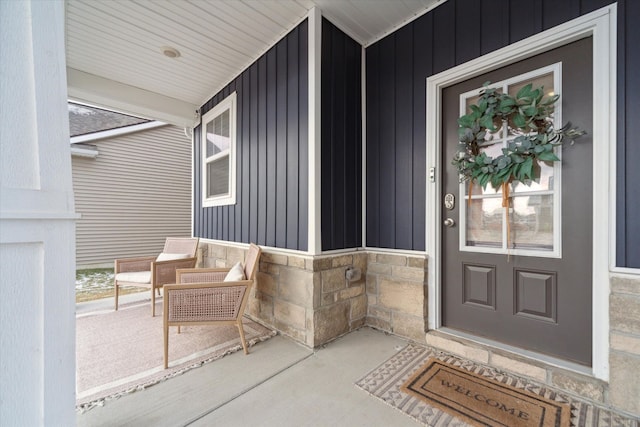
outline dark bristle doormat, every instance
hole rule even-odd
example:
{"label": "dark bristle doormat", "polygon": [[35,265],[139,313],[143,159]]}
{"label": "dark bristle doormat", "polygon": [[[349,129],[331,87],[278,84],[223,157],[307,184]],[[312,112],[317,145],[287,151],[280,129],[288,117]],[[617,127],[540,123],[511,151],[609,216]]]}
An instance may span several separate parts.
{"label": "dark bristle doormat", "polygon": [[433,358],[430,358],[401,388],[401,390],[466,421],[472,425],[498,427],[504,426],[541,427],[568,427],[570,423],[570,406],[481,376]]}

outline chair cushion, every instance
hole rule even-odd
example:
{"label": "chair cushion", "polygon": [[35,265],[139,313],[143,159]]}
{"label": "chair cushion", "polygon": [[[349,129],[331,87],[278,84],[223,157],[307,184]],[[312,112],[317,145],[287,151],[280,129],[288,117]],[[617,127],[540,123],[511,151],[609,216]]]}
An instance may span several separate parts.
{"label": "chair cushion", "polygon": [[137,283],[146,284],[151,284],[151,271],[143,271],[141,272],[127,272],[119,273],[114,277],[117,281]]}
{"label": "chair cushion", "polygon": [[156,261],[165,261],[182,259],[191,258],[190,254],[184,254],[164,253],[160,253],[157,258]]}
{"label": "chair cushion", "polygon": [[225,282],[246,280],[246,278],[244,273],[244,269],[241,263],[237,262],[230,270],[227,274],[224,280]]}

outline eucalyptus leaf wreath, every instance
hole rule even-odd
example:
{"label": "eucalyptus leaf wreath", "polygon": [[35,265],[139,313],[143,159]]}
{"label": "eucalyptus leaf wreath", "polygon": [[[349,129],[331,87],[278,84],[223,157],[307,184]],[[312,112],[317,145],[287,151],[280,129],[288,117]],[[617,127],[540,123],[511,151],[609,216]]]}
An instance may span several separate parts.
{"label": "eucalyptus leaf wreath", "polygon": [[[452,163],[458,170],[461,182],[469,181],[468,199],[471,204],[473,183],[477,181],[484,189],[490,183],[494,189],[502,188],[502,205],[507,213],[507,219],[510,205],[510,183],[516,181],[529,185],[540,176],[540,161],[549,164],[560,160],[554,152],[554,148],[562,144],[564,139],[570,139],[571,143],[586,132],[571,127],[570,123],[559,129],[555,128],[553,122],[554,105],[560,99],[557,94],[545,98],[544,87],[535,88],[530,83],[521,88],[514,97],[490,87],[490,82],[485,82],[480,93],[478,103],[469,107],[471,111],[458,119],[458,132],[459,140],[458,149]],[[490,136],[499,130],[506,125],[511,134],[516,135],[502,149],[502,154],[493,158],[480,149],[496,144]],[[507,220],[506,236],[507,240],[507,259],[509,259],[511,243],[511,223]]]}
{"label": "eucalyptus leaf wreath", "polygon": [[[459,140],[458,149],[452,163],[457,168],[462,182],[470,180],[470,187],[475,181],[485,188],[490,183],[494,189],[503,188],[503,197],[508,197],[508,184],[514,181],[519,181],[529,186],[539,175],[539,162],[552,163],[560,160],[553,151],[555,147],[561,145],[565,138],[572,140],[586,133],[571,127],[570,123],[559,129],[555,128],[552,119],[555,103],[560,99],[558,94],[544,98],[544,87],[534,89],[531,83],[521,88],[514,97],[490,87],[490,82],[485,82],[480,93],[478,103],[470,106],[470,112],[458,118],[458,127]],[[504,125],[508,126],[511,132],[516,135],[502,150],[502,154],[493,159],[480,149],[496,143],[489,138],[491,133],[498,131]]]}

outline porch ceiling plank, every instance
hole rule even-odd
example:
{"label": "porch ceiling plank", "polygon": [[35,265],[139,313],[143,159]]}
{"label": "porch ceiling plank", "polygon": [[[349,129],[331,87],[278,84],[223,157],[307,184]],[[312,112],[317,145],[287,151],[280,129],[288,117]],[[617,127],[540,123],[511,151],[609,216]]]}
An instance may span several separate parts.
{"label": "porch ceiling plank", "polygon": [[[91,56],[93,49],[92,43],[102,43],[104,47],[101,56],[104,61],[110,63],[116,62],[143,61],[152,62],[157,60],[158,50],[152,51],[147,47],[143,46],[136,47],[134,43],[131,44],[132,48],[124,51],[118,47],[122,40],[105,33],[96,30],[92,35],[88,37],[85,43],[74,44],[68,49],[68,53],[79,58],[72,64],[76,69],[84,62],[90,67],[94,66],[96,71],[101,70]],[[195,62],[191,70],[194,74],[201,74],[200,78],[205,78],[213,72],[232,72],[236,69],[227,63],[229,62],[223,60],[210,62],[212,58],[207,55],[202,55],[198,52],[194,52],[195,57],[201,56],[200,61]],[[154,71],[167,78],[167,71],[179,71],[180,63],[175,62],[171,62],[167,60],[163,69],[158,69],[152,66],[143,78],[148,78],[150,74]],[[68,37],[86,37],[81,31],[76,34],[76,30],[68,30]],[[128,72],[127,66],[114,71]],[[173,66],[176,70],[170,70]]]}
{"label": "porch ceiling plank", "polygon": [[202,54],[209,57],[215,57],[216,61],[228,62],[224,55],[226,50],[221,50],[217,44],[220,44],[239,51],[246,56],[241,60],[247,60],[248,57],[252,57],[254,48],[256,43],[264,43],[256,35],[245,32],[239,33],[237,27],[224,20],[219,16],[213,16],[197,6],[187,7],[170,2],[159,3],[166,12],[172,14],[183,22],[188,22],[191,27],[205,36],[209,40],[203,45],[197,46],[197,49],[189,47],[189,49],[197,50]]}
{"label": "porch ceiling plank", "polygon": [[[229,0],[207,1],[179,0],[136,0],[118,1],[66,0],[66,44],[67,66],[74,74],[68,79],[76,84],[68,92],[85,102],[159,120],[169,119],[173,123],[188,121],[185,106],[200,106],[237,76],[303,19],[310,9],[316,7],[336,25],[363,45],[367,45],[419,14],[447,0],[288,0]],[[162,46],[172,46],[182,53],[178,59],[169,59],[160,52]],[[100,82],[96,88],[78,86],[78,82],[94,79]],[[144,95],[138,105],[123,87]],[[150,99],[161,99],[158,117],[149,103]],[[111,94],[105,92],[106,86],[119,88]],[[125,95],[124,101],[116,99],[115,93]],[[172,109],[168,105],[172,100],[177,104]]]}
{"label": "porch ceiling plank", "polygon": [[[145,79],[154,79],[162,82],[166,77],[166,73],[172,72],[171,67],[167,67],[163,70],[151,69],[150,71],[146,71],[140,75],[131,77],[128,69],[116,70],[108,75],[108,80],[116,81],[120,82],[127,81],[129,86],[137,87],[144,90],[145,84]],[[169,85],[162,95],[172,98],[178,99],[182,98],[191,99],[198,99],[201,94],[198,85],[187,82],[177,88],[175,85]],[[101,73],[99,68],[94,68],[94,63],[81,61],[74,65],[80,70],[84,69],[89,74],[99,76]],[[105,61],[110,61],[111,56],[107,53],[103,57]],[[82,55],[83,51],[76,51],[77,54]],[[192,75],[196,78],[197,74],[193,71]],[[112,58],[115,62],[118,59]],[[179,70],[173,72],[179,73]]]}
{"label": "porch ceiling plank", "polygon": [[[103,22],[93,24],[103,29],[111,28],[111,31],[124,32],[128,37],[132,37],[132,43],[138,43],[143,42],[151,52],[158,53],[160,47],[169,44],[181,51],[191,46],[207,47],[214,43],[221,61],[246,61],[250,59],[251,50],[243,51],[238,48],[243,45],[229,38],[224,28],[220,28],[224,23],[213,25],[210,21],[206,29],[209,34],[204,36],[203,32],[194,30],[195,25],[187,25],[170,11],[154,7],[148,7],[132,2],[122,2],[118,8],[111,8],[108,2],[96,2],[94,8],[98,11],[104,13]],[[254,38],[249,38],[248,43],[262,42]],[[157,2],[152,5],[160,5],[164,2]],[[155,49],[148,48],[153,45]],[[243,39],[242,35],[237,39]]]}
{"label": "porch ceiling plank", "polygon": [[[195,4],[213,20],[225,26],[223,30],[235,36],[239,36],[244,33],[255,39],[255,43],[261,47],[268,45],[273,44],[280,33],[284,31],[284,28],[257,12],[240,1],[215,3],[216,8],[212,8],[210,3],[199,2]],[[291,19],[291,26],[295,23],[295,19]],[[211,28],[202,29],[209,31]]]}
{"label": "porch ceiling plank", "polygon": [[383,1],[373,2],[366,0],[353,0],[342,2],[337,6],[334,0],[313,0],[332,20],[337,26],[351,35],[362,44],[368,44],[393,28],[442,1],[434,0]]}
{"label": "porch ceiling plank", "polygon": [[[366,40],[374,35],[364,22],[365,21],[360,9],[350,2],[346,2],[338,12],[333,10],[326,13],[327,17],[332,21],[340,22],[339,28],[343,29],[344,28],[351,30],[351,36],[362,44],[364,40]],[[330,14],[331,13],[339,13],[335,16]]]}
{"label": "porch ceiling plank", "polygon": [[[83,48],[89,52],[99,46],[101,54],[106,51],[120,52],[120,55],[127,56],[132,56],[141,54],[144,56],[138,58],[142,60],[147,53],[147,48],[142,41],[138,41],[139,34],[133,33],[127,28],[122,28],[118,31],[114,31],[115,25],[110,23],[107,17],[102,18],[98,15],[85,17],[81,17],[70,11],[67,16],[69,20],[77,18],[82,21],[73,26],[68,26],[66,30],[66,35],[68,42],[67,53],[73,49]],[[122,51],[121,46],[126,43],[128,50]],[[86,59],[93,59],[91,55],[87,55]],[[74,60],[86,58],[80,57]],[[148,38],[145,43],[149,42]]]}
{"label": "porch ceiling plank", "polygon": [[292,17],[299,19],[303,18],[308,12],[309,8],[302,6],[295,2],[288,3],[276,0],[246,0],[247,4],[254,9],[278,24],[283,28],[288,28]]}
{"label": "porch ceiling plank", "polygon": [[[387,10],[388,6],[384,5],[373,8],[364,7],[358,2],[350,2],[349,5],[339,9],[333,9],[329,8],[331,0],[318,0],[317,2],[321,9],[328,7],[332,18],[336,20],[339,27],[344,26],[348,28],[354,28],[352,21],[357,21],[361,24],[357,25],[366,29],[355,34],[360,40],[366,40],[372,37],[376,29],[388,27],[384,22],[385,18],[380,15],[384,14],[383,10]],[[355,28],[352,30],[355,32]]]}

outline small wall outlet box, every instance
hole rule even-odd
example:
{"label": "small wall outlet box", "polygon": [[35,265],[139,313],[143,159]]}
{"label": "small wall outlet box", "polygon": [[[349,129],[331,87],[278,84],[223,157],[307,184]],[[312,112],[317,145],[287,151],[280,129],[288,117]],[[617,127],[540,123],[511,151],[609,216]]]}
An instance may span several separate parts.
{"label": "small wall outlet box", "polygon": [[357,281],[361,279],[361,269],[353,267],[348,267],[345,272],[345,276],[346,280],[351,281],[349,282]]}

